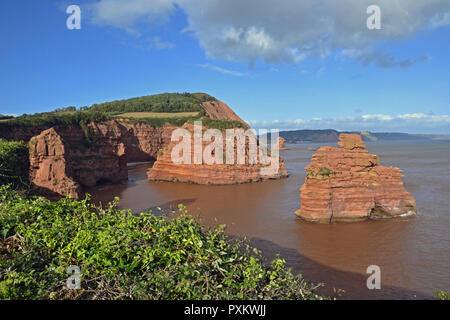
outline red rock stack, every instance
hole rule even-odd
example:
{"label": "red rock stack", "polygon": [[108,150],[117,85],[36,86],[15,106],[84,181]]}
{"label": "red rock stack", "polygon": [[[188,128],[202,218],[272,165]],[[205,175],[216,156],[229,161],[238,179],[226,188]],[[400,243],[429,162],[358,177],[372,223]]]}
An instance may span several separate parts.
{"label": "red rock stack", "polygon": [[416,206],[415,199],[405,190],[402,180],[402,172],[399,168],[381,166],[376,155],[371,154],[367,151],[360,135],[356,134],[340,134],[338,148],[327,146],[321,147],[312,157],[311,164],[306,167],[307,173],[304,185],[300,189],[301,208],[294,213],[298,216],[309,221],[323,223],[329,223],[341,221],[353,221],[411,215],[416,213]]}

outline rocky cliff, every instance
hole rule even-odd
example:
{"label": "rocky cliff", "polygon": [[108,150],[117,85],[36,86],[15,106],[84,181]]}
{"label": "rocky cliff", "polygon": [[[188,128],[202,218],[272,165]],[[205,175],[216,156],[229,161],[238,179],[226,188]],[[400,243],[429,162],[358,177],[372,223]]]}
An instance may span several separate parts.
{"label": "rocky cliff", "polygon": [[[201,164],[195,164],[194,157],[194,139],[190,139],[190,149],[187,154],[191,164],[181,163],[174,163],[172,156],[175,151],[174,148],[180,143],[177,141],[171,142],[167,147],[162,150],[152,168],[147,173],[149,180],[158,181],[170,181],[189,182],[201,184],[232,184],[253,182],[287,177],[288,173],[285,167],[283,159],[279,156],[279,165],[271,172],[267,173],[262,173],[261,169],[268,166],[263,164],[262,157],[258,157],[255,163],[250,163],[250,157],[251,143],[248,139],[245,144],[245,154],[243,164],[238,164],[237,160],[232,164],[226,164],[226,147],[225,138],[223,138],[222,159],[222,163],[216,163],[207,164],[202,160]],[[194,130],[192,124],[186,124],[182,127],[193,134]],[[211,143],[202,141],[202,152],[204,152]],[[237,142],[234,146],[234,159],[237,159],[238,151]],[[207,128],[203,127],[202,129],[203,133]],[[210,154],[214,156],[215,149]]]}
{"label": "rocky cliff", "polygon": [[416,213],[416,204],[414,198],[405,190],[402,180],[402,172],[399,168],[380,166],[378,157],[369,153],[366,149],[360,135],[354,134],[341,134],[339,138],[339,148],[327,146],[321,147],[312,157],[312,161],[306,168],[307,173],[305,181],[300,190],[301,208],[294,213],[304,219],[312,222],[327,223],[342,221],[352,221],[410,215]]}
{"label": "rocky cliff", "polygon": [[30,140],[30,179],[33,184],[38,187],[41,193],[48,195],[69,195],[76,198],[81,196],[84,187],[91,187],[105,182],[116,183],[128,179],[127,162],[154,160],[158,151],[170,141],[170,134],[175,127],[168,125],[157,128],[147,124],[134,124],[125,120],[112,120],[104,122],[88,124],[88,135],[78,126],[72,126],[66,127],[58,126],[45,130]]}
{"label": "rocky cliff", "polygon": [[39,135],[43,131],[48,129],[53,126],[47,125],[41,125],[39,126],[13,126],[9,127],[5,126],[4,127],[0,126],[0,138],[10,141],[22,141],[27,142],[34,136]]}
{"label": "rocky cliff", "polygon": [[68,157],[68,152],[60,134],[53,128],[44,131],[37,136],[32,138],[29,143],[30,147],[30,181],[37,187],[39,192],[44,195],[51,196],[67,194],[77,199],[81,193],[81,186],[72,178],[73,174]]}
{"label": "rocky cliff", "polygon": [[[162,126],[153,126],[147,123],[134,121],[127,119],[117,119],[81,125],[42,127],[10,127],[14,131],[0,133],[10,139],[30,140],[30,180],[43,194],[58,196],[69,195],[76,198],[82,196],[84,187],[90,187],[107,182],[117,183],[128,178],[127,163],[157,160],[149,175],[149,180],[185,181],[198,183],[225,184],[251,182],[288,176],[282,158],[276,173],[261,175],[261,169],[267,165],[245,163],[236,165],[221,164],[213,165],[200,164],[178,165],[173,163],[170,158],[171,151],[175,144],[171,142],[171,134],[177,127],[167,123]],[[202,102],[200,106],[209,119],[238,121],[246,125],[226,104],[216,100]],[[192,125],[186,123],[184,127],[190,129]]]}

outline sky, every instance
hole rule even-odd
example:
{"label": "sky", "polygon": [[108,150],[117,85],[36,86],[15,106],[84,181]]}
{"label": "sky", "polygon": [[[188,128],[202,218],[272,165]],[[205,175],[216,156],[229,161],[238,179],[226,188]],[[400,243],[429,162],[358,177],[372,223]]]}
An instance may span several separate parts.
{"label": "sky", "polygon": [[[418,133],[450,134],[450,0],[147,0],[41,0],[2,0],[0,6],[0,115],[44,112],[67,106],[89,106],[96,103],[165,92],[206,92],[226,103],[254,128],[289,130],[298,129],[328,129],[382,132],[387,131]],[[70,15],[65,11],[69,5],[78,5],[81,10],[81,29],[68,29],[66,23]],[[380,9],[380,29],[368,29],[367,20],[373,14],[366,9],[375,3]]]}

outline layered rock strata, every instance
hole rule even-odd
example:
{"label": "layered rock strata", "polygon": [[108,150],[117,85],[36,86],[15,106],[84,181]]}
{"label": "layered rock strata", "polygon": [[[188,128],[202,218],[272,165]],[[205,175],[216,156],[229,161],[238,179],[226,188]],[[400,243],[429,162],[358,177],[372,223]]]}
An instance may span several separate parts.
{"label": "layered rock strata", "polygon": [[[285,167],[283,159],[279,156],[278,165],[271,170],[266,158],[264,158],[260,152],[255,162],[250,162],[250,150],[258,146],[252,145],[250,139],[246,140],[244,148],[245,152],[242,163],[237,162],[238,156],[238,143],[234,144],[233,152],[235,161],[231,164],[226,164],[226,139],[223,138],[222,156],[220,155],[222,161],[218,160],[213,160],[210,164],[204,162],[203,152],[210,150],[212,158],[220,153],[216,150],[207,149],[212,142],[201,141],[202,151],[200,163],[195,164],[194,145],[194,139],[191,138],[187,157],[190,163],[176,163],[174,160],[174,154],[178,156],[176,149],[179,145],[180,141],[173,141],[165,148],[161,152],[153,166],[147,173],[149,180],[158,181],[171,181],[188,182],[200,184],[230,184],[245,183],[287,177],[288,173]],[[190,132],[193,138],[194,129],[193,125],[189,124],[185,124],[183,128]],[[208,129],[203,127],[202,132]]]}
{"label": "layered rock strata", "polygon": [[[263,164],[252,164],[247,161],[243,164],[225,164],[209,165],[203,164],[175,165],[168,158],[174,145],[171,141],[172,132],[179,127],[168,124],[156,127],[149,124],[125,119],[117,119],[101,122],[92,122],[86,126],[76,125],[72,126],[34,127],[12,127],[12,131],[0,132],[5,138],[29,141],[30,149],[30,179],[42,194],[56,196],[69,195],[76,198],[82,197],[84,188],[106,183],[117,183],[128,178],[127,163],[158,160],[149,174],[149,180],[182,181],[209,184],[225,184],[251,182],[288,176],[282,160],[273,174],[264,174],[268,166]],[[225,104],[217,100],[202,102],[200,106],[208,118],[218,120],[239,121],[247,127],[249,126],[240,118]],[[191,129],[190,125],[186,123],[185,128]]]}
{"label": "layered rock strata", "polygon": [[343,221],[353,221],[411,215],[416,213],[416,205],[415,200],[403,186],[402,177],[402,172],[399,168],[381,166],[377,156],[369,153],[366,149],[360,135],[354,134],[341,134],[339,138],[338,147],[325,146],[320,148],[312,157],[311,163],[305,168],[307,172],[305,182],[300,190],[301,208],[294,213],[298,216],[309,221],[323,223],[329,223]]}
{"label": "layered rock strata", "polygon": [[99,123],[92,123],[87,127],[88,135],[78,126],[63,127],[59,126],[45,130],[38,135],[30,139],[30,180],[43,194],[63,196],[67,194],[75,198],[81,197],[83,188],[105,183],[118,183],[128,178],[127,163],[134,162],[154,160],[159,150],[168,143],[172,131],[175,127],[169,125],[160,127],[156,127],[146,124],[133,124],[127,121],[113,120]]}

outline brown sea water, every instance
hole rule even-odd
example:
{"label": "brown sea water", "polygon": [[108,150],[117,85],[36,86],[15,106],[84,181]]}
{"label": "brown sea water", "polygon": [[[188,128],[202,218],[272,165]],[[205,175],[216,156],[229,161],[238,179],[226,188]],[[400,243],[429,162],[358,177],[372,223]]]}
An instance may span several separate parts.
{"label": "brown sea water", "polygon": [[[279,254],[296,273],[302,273],[306,280],[326,283],[325,294],[334,287],[346,290],[341,298],[360,299],[397,299],[432,298],[436,290],[450,290],[450,141],[423,141],[405,142],[368,142],[369,152],[379,155],[382,165],[399,167],[403,170],[405,187],[416,198],[419,214],[414,217],[343,224],[321,225],[304,222],[292,213],[300,207],[299,190],[305,179],[305,166],[310,162],[313,152],[306,149],[319,144],[298,144],[286,145],[291,149],[281,152],[290,173],[290,178],[259,183],[224,186],[209,186],[181,183],[147,182],[146,171],[150,164],[129,168],[129,182],[121,185],[106,186],[89,191],[95,201],[104,203],[112,200],[114,196],[120,196],[120,208],[130,208],[136,212],[151,208],[157,212],[159,207],[167,211],[181,203],[186,204],[191,215],[199,215],[205,225],[227,224],[229,235],[245,236],[269,258]],[[369,265],[378,265],[381,269],[381,290],[368,290],[366,284],[367,277],[366,270]]]}

